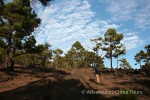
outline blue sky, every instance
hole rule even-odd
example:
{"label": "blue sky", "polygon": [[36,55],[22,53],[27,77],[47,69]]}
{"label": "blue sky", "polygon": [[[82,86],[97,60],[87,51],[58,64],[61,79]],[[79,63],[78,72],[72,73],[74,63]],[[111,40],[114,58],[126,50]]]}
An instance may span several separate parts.
{"label": "blue sky", "polygon": [[[122,58],[126,58],[133,68],[139,68],[139,65],[135,66],[134,63],[135,65],[134,55],[138,52],[143,49],[145,45],[150,44],[150,36],[149,32],[150,28],[150,0],[54,0],[51,5],[52,6],[44,7],[43,7],[39,2],[35,8],[36,12],[41,19],[42,21],[40,27],[37,29],[40,30],[36,36],[37,44],[39,44],[47,42],[51,44],[53,49],[59,48],[66,52],[70,49],[72,44],[76,41],[80,41],[81,43],[86,49],[91,50],[94,44],[90,41],[91,38],[95,38],[104,34],[108,28],[114,28],[116,29],[118,33],[123,33],[124,35],[124,40],[122,41],[125,45],[127,50],[125,56],[121,56],[120,59]],[[105,60],[105,66],[109,68],[109,60]],[[116,61],[114,58],[113,66],[115,67],[116,65]]]}

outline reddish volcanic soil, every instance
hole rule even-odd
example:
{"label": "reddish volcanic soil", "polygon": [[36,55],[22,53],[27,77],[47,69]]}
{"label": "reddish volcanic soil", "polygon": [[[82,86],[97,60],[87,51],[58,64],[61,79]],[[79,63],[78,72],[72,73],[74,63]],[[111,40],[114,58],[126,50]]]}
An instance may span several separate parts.
{"label": "reddish volcanic soil", "polygon": [[[126,74],[124,70],[112,71],[106,70],[102,70],[102,77],[101,84],[96,84],[95,79],[92,68],[69,69],[52,69],[34,68],[20,67],[16,67],[14,72],[8,72],[4,70],[0,69],[0,100],[148,100],[150,97],[150,77],[148,77],[143,73],[145,72],[139,73],[127,73]],[[128,94],[124,95],[119,92],[119,91],[123,90],[125,89],[131,92],[132,89],[132,95]]]}

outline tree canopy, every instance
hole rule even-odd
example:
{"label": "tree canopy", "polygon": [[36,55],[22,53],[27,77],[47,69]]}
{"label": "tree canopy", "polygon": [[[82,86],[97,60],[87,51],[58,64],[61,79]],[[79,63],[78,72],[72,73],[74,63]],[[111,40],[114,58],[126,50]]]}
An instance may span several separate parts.
{"label": "tree canopy", "polygon": [[124,58],[120,60],[121,62],[120,66],[122,67],[120,68],[127,69],[131,69],[132,67],[131,66],[125,58]]}
{"label": "tree canopy", "polygon": [[[110,66],[112,70],[113,68],[112,63],[112,59],[115,58],[117,59],[117,67],[118,69],[119,61],[121,62],[120,66],[122,67],[126,66],[126,68],[132,67],[129,64],[126,59],[123,59],[119,60],[121,55],[125,55],[126,51],[125,46],[122,41],[124,37],[122,33],[117,33],[117,30],[113,28],[110,28],[105,32],[103,37],[98,37],[90,40],[95,42],[95,46],[93,49],[93,51],[89,51],[85,49],[79,41],[77,41],[73,43],[69,51],[65,54],[64,54],[63,50],[59,49],[60,48],[53,50],[50,49],[51,45],[47,43],[43,44],[36,45],[36,40],[33,34],[34,30],[39,27],[41,21],[31,7],[34,3],[36,6],[37,0],[14,0],[11,2],[5,3],[4,0],[0,0],[0,46],[1,44],[0,51],[0,63],[5,63],[6,67],[12,70],[13,70],[14,63],[18,63],[28,65],[35,64],[33,63],[39,64],[43,67],[50,66],[62,67],[65,66],[73,68],[79,68],[84,66],[85,67],[91,66],[91,63],[97,63],[100,67],[104,67],[103,60],[103,59],[107,58],[110,59]],[[142,62],[144,62],[145,66],[149,66],[150,60],[150,45],[146,45],[144,50],[146,51],[142,50],[136,54],[134,59],[135,59],[138,64],[140,64],[140,68],[142,68]],[[51,1],[54,1],[52,0],[38,0],[38,2],[40,1],[44,6],[48,6]],[[99,51],[102,51],[101,56],[99,52]],[[31,60],[26,60],[29,59]]]}

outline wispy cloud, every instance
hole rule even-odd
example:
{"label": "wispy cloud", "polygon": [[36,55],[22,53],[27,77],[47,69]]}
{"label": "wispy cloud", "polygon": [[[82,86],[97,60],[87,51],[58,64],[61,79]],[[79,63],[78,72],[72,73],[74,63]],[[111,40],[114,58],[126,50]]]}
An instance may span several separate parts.
{"label": "wispy cloud", "polygon": [[130,32],[131,33],[126,33],[124,36],[123,44],[124,43],[127,51],[128,50],[129,50],[140,47],[141,46],[145,43],[145,41],[141,39],[140,38],[137,34],[138,33],[134,33]]}
{"label": "wispy cloud", "polygon": [[51,44],[54,49],[59,47],[61,49],[65,51],[65,52],[70,49],[72,44],[76,41],[80,41],[86,49],[90,49],[87,47],[90,45],[92,45],[90,41],[91,38],[94,38],[103,34],[105,30],[112,27],[116,28],[120,26],[113,24],[109,24],[108,22],[97,19],[96,20],[92,18],[95,16],[95,11],[94,13],[91,9],[91,6],[88,1],[84,0],[67,0],[60,3],[53,3],[50,7],[46,7],[44,10],[41,5],[38,5],[37,8],[38,8],[36,12],[38,13],[38,15],[42,20],[41,27],[39,27],[43,30],[38,34],[37,38],[36,36],[37,41],[38,39],[37,44],[41,43],[48,42]]}
{"label": "wispy cloud", "polygon": [[136,2],[137,1],[131,0],[133,1],[129,0],[122,0],[124,1],[118,0],[114,0],[116,1],[111,2],[109,5],[107,10],[111,13],[113,14],[113,20],[128,20],[132,17],[132,13],[134,12],[136,5],[135,1]]}
{"label": "wispy cloud", "polygon": [[150,10],[150,0],[146,0],[148,1],[144,0],[146,1],[141,3],[143,6],[139,6],[139,10],[136,12],[135,17],[136,15],[135,19],[135,23],[136,27],[145,28],[150,28],[150,12],[149,14]]}
{"label": "wispy cloud", "polygon": [[103,1],[105,0],[99,0],[101,4],[102,3],[103,3],[107,5],[106,7],[106,11],[111,14],[112,18],[112,20],[117,21],[127,21],[131,20],[134,21],[135,26],[138,28],[150,28],[150,12],[149,14],[150,8],[150,0],[112,0],[114,1],[107,0]]}

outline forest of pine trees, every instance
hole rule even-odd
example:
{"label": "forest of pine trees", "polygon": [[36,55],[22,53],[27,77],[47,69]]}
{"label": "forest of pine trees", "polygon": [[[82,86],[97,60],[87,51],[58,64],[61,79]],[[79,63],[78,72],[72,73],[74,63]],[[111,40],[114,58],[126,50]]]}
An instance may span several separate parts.
{"label": "forest of pine trees", "polygon": [[[108,29],[104,34],[104,37],[98,37],[94,39],[90,40],[96,43],[95,47],[94,47],[92,52],[85,49],[80,42],[79,40],[75,42],[67,53],[62,53],[64,52],[60,49],[52,50],[51,45],[47,43],[38,45],[34,45],[37,43],[36,42],[34,35],[31,33],[35,31],[35,30],[40,24],[41,20],[37,16],[30,6],[31,1],[27,0],[14,0],[13,2],[7,3],[6,3],[2,0],[0,0],[0,55],[0,65],[6,67],[11,70],[13,70],[15,65],[16,64],[26,66],[38,65],[40,67],[52,67],[71,68],[90,67],[92,63],[96,63],[100,66],[99,67],[103,68],[105,67],[104,63],[104,59],[109,59],[110,61],[110,68],[113,69],[113,60],[111,59],[115,58],[117,61],[117,68],[125,68],[129,69],[132,68],[128,62],[126,58],[120,59],[119,57],[126,54],[126,50],[124,44],[120,41],[122,41],[124,37],[122,33],[117,33],[117,30],[116,30],[112,28]],[[135,54],[135,58],[136,64],[140,64],[140,68],[150,68],[150,45],[146,45],[145,47],[145,51],[141,51]],[[41,3],[46,6],[51,0],[40,0]],[[105,52],[103,57],[102,55],[99,51]],[[36,3],[36,0],[32,0],[32,4]],[[119,62],[121,63],[119,66]],[[144,63],[144,65],[141,64]]]}

